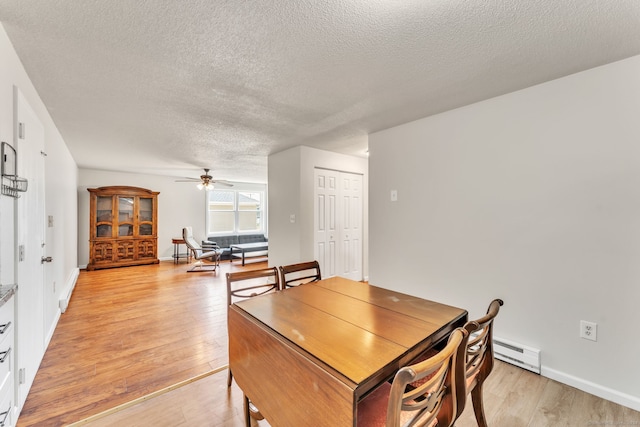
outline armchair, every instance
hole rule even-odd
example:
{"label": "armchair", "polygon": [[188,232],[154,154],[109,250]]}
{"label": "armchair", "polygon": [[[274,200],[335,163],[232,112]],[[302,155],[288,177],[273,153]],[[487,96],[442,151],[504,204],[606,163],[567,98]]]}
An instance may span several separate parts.
{"label": "armchair", "polygon": [[[219,263],[221,252],[218,247],[211,247],[205,252],[193,236],[192,227],[189,226],[182,229],[183,238],[188,249],[191,252],[195,262],[191,268],[186,272],[194,272],[215,271],[219,265]],[[203,262],[204,259],[211,259],[212,264],[205,265]]]}

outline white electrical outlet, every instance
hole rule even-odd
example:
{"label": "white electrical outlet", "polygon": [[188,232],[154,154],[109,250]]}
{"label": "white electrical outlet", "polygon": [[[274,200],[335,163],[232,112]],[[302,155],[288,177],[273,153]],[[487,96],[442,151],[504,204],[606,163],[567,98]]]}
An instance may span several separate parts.
{"label": "white electrical outlet", "polygon": [[397,190],[391,190],[390,195],[390,199],[393,203],[394,202],[398,200],[398,194]]}
{"label": "white electrical outlet", "polygon": [[597,323],[581,320],[580,323],[580,337],[588,340],[597,341]]}

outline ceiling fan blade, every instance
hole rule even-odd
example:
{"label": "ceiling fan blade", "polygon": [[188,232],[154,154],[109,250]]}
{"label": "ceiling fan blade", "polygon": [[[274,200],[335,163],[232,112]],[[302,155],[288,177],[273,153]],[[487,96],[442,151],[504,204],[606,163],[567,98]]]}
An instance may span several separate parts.
{"label": "ceiling fan blade", "polygon": [[195,178],[184,178],[186,179],[180,179],[174,181],[176,182],[199,182],[202,180]]}
{"label": "ceiling fan blade", "polygon": [[211,182],[217,185],[219,185],[227,187],[233,187],[233,184],[227,181],[223,180],[212,180]]}

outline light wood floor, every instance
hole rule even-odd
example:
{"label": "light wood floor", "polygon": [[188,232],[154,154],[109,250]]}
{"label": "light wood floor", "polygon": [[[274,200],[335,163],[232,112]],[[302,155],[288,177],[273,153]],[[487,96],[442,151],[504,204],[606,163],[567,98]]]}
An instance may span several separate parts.
{"label": "light wood floor", "polygon": [[[164,262],[157,266],[134,267],[81,273],[70,306],[60,321],[17,426],[42,426],[83,425],[92,427],[113,426],[243,426],[241,392],[234,383],[229,390],[226,385],[227,371],[222,368],[227,364],[225,272],[242,268],[225,262],[218,273],[185,273],[186,265]],[[640,413],[498,361],[495,369],[485,385],[485,407],[490,427],[547,426],[640,426]],[[470,403],[456,425],[460,427],[476,426]],[[138,399],[142,402],[124,408],[133,399]],[[322,420],[316,420],[309,425],[322,427]],[[263,262],[246,268],[264,267]],[[149,397],[152,392],[159,392],[157,397]],[[269,426],[263,420],[258,426]]]}
{"label": "light wood floor", "polygon": [[67,425],[108,409],[212,370],[227,363],[226,296],[225,272],[267,266],[264,262],[241,267],[238,263],[223,262],[218,272],[187,273],[188,264],[169,261],[154,265],[91,271],[81,271],[67,311],[61,317],[19,418],[18,426],[58,426]]}
{"label": "light wood floor", "polygon": [[[497,360],[495,369],[485,384],[485,409],[490,427],[571,427],[606,426],[628,427],[640,425],[640,413],[577,390]],[[80,424],[90,427],[131,426],[184,426],[243,427],[242,408],[242,393],[234,383],[231,390],[227,390],[226,382],[227,374],[223,371],[158,397],[94,421]],[[477,427],[470,400],[462,415],[456,423],[456,427]],[[315,427],[324,425],[319,420],[308,425]],[[255,424],[263,427],[270,425],[265,421]]]}

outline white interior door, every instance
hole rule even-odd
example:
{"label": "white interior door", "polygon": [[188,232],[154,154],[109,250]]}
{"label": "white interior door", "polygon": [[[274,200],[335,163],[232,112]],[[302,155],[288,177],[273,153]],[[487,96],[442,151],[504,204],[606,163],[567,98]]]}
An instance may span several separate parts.
{"label": "white interior door", "polygon": [[45,236],[44,219],[45,215],[44,204],[45,197],[44,188],[44,162],[42,154],[44,147],[44,132],[42,124],[21,93],[16,89],[15,94],[17,129],[16,143],[18,160],[18,175],[28,179],[28,189],[18,198],[16,218],[16,239],[18,256],[16,269],[18,289],[16,297],[16,376],[17,406],[19,411],[24,404],[40,363],[44,354],[45,337],[44,330],[44,269],[41,259],[44,254]]}
{"label": "white interior door", "polygon": [[341,271],[340,276],[356,280],[362,280],[362,253],[363,249],[362,236],[362,175],[347,173],[339,173],[339,189],[341,197],[340,211],[341,217],[339,223],[340,230],[339,234],[340,240]]}
{"label": "white interior door", "polygon": [[318,261],[320,265],[323,277],[331,277],[337,274],[337,243],[338,231],[336,222],[337,218],[338,190],[337,188],[338,182],[338,172],[321,169],[314,169],[314,175],[315,189],[314,193],[315,197],[315,212],[314,216],[315,234],[315,257]]}
{"label": "white interior door", "polygon": [[315,168],[314,173],[315,214],[314,223],[315,228],[314,237],[315,256],[320,264],[323,277],[330,277],[338,275],[355,280],[362,280],[362,219],[363,213],[362,202],[362,175]]}

